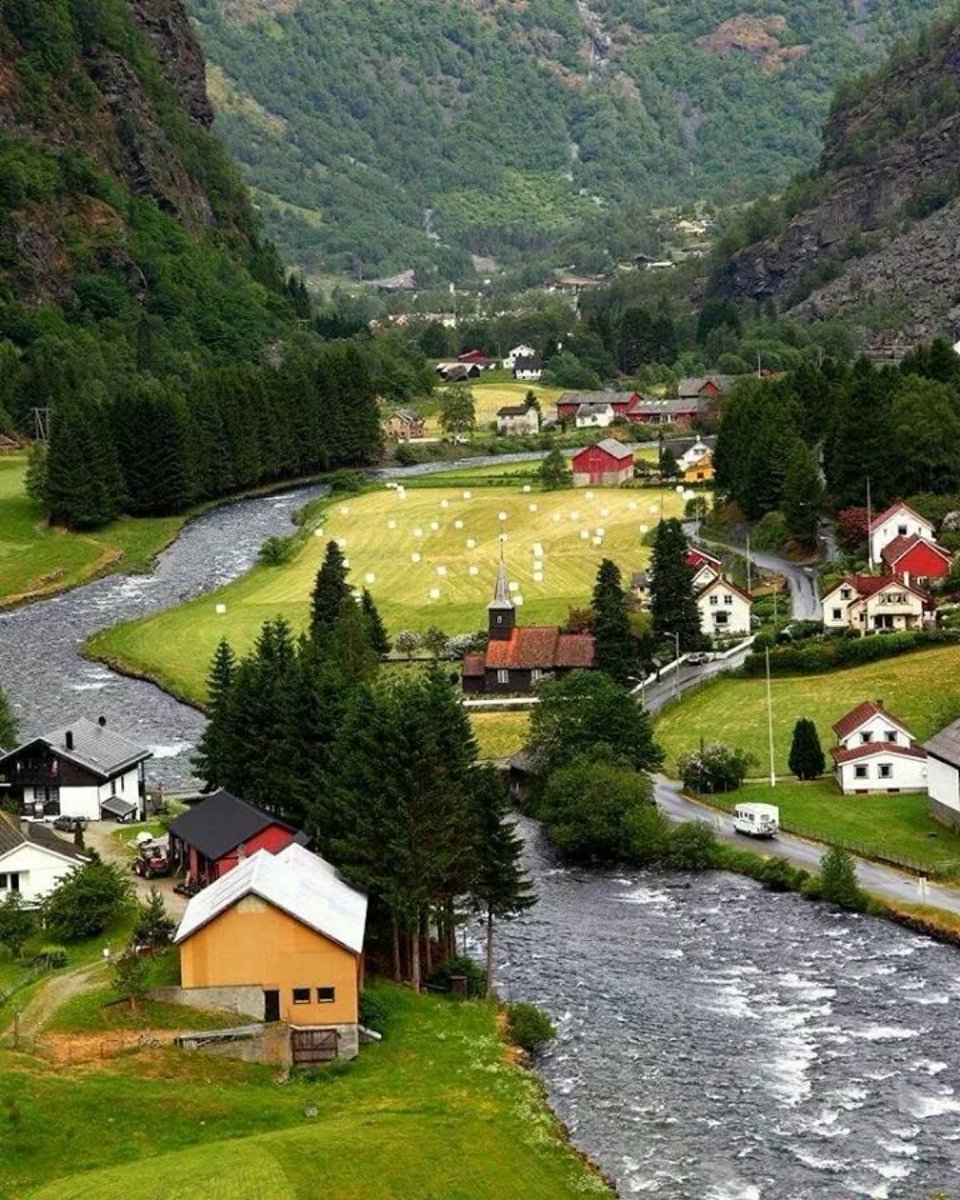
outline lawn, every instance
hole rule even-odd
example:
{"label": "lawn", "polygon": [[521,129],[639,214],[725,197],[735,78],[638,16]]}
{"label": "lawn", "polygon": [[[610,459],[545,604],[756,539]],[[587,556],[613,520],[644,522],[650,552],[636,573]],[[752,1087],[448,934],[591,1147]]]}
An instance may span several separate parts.
{"label": "lawn", "polygon": [[[786,774],[793,726],[799,717],[808,717],[816,723],[826,756],[835,739],[831,726],[848,711],[864,700],[882,698],[891,712],[905,722],[921,742],[960,714],[960,647],[944,646],[871,664],[820,675],[772,678],[776,774]],[[769,771],[766,680],[726,678],[710,684],[670,706],[655,720],[656,734],[667,753],[669,770],[674,768],[679,754],[696,749],[700,740],[721,741],[754,754],[759,765],[751,772],[759,778]]]}
{"label": "lawn", "polygon": [[529,724],[529,710],[490,711],[469,710],[470,720],[479,746],[481,759],[495,759],[508,757],[520,750],[526,741]]}
{"label": "lawn", "polygon": [[729,809],[742,801],[778,804],[784,828],[819,839],[842,843],[871,857],[889,858],[939,871],[954,878],[960,876],[960,836],[929,817],[925,795],[842,796],[830,780],[808,782],[786,781],[772,788],[767,785],[753,785],[716,800]]}
{"label": "lawn", "polygon": [[129,570],[146,569],[158,552],[173,539],[185,521],[184,516],[142,519],[122,518],[93,533],[72,533],[47,527],[40,505],[25,496],[26,455],[0,456],[0,606],[78,584],[101,572],[122,567]]}
{"label": "lawn", "polygon": [[[600,559],[610,556],[626,575],[648,563],[650,551],[641,544],[642,532],[657,520],[659,493],[635,489],[572,490],[546,493],[515,488],[476,489],[428,489],[403,492],[387,488],[336,501],[292,561],[280,567],[259,567],[223,589],[167,611],[96,635],[88,645],[90,653],[156,679],[180,696],[202,701],[208,665],[220,637],[227,637],[239,653],[250,647],[264,621],[281,614],[298,630],[306,623],[309,595],[328,540],[341,539],[354,587],[368,586],[391,632],[437,625],[452,635],[484,627],[501,546],[499,513],[506,513],[504,549],[523,624],[563,621],[570,607],[588,603]],[[664,492],[666,515],[678,515],[682,502],[675,491]],[[596,529],[603,529],[602,545],[595,545]],[[534,579],[538,562],[542,579]]]}
{"label": "lawn", "polygon": [[[491,424],[495,422],[498,409],[504,406],[521,404],[529,391],[535,391],[544,414],[551,410],[562,389],[546,387],[536,384],[515,382],[510,379],[489,383],[471,382],[470,386],[474,399],[477,430],[486,432]],[[435,395],[431,400],[412,404],[412,408],[421,413],[425,418],[425,435],[435,437],[440,435],[439,417],[440,407]]]}
{"label": "lawn", "polygon": [[105,1063],[99,1069],[58,1073],[24,1057],[3,1056],[4,1075],[17,1101],[17,1135],[0,1141],[0,1194],[21,1200],[171,1200],[202,1195],[221,1200],[310,1200],[324,1194],[347,1200],[407,1200],[412,1196],[462,1200],[509,1197],[513,1200],[571,1200],[584,1194],[610,1194],[558,1135],[558,1126],[543,1106],[536,1076],[505,1063],[491,1005],[453,1002],[378,985],[390,1011],[384,1043],[365,1048],[356,1064],[322,1070],[315,1081],[293,1079],[281,1086],[276,1071],[173,1050],[151,1051]]}

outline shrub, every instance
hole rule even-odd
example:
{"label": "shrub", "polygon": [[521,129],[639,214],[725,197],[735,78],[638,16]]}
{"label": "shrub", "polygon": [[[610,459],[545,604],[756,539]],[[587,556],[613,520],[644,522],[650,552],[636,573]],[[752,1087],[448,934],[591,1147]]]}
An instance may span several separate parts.
{"label": "shrub", "polygon": [[555,1028],[547,1015],[534,1004],[523,1002],[515,1002],[507,1005],[506,1032],[511,1043],[531,1053],[556,1036]]}
{"label": "shrub", "polygon": [[68,953],[63,945],[51,944],[40,947],[30,961],[30,965],[39,970],[55,970],[66,966],[68,962]]}
{"label": "shrub", "polygon": [[294,539],[290,537],[270,536],[263,542],[258,554],[258,561],[261,565],[270,566],[282,566],[291,560],[294,550]]}
{"label": "shrub", "polygon": [[363,489],[366,483],[365,475],[361,471],[342,469],[332,473],[329,478],[329,486],[331,494],[355,493]]}
{"label": "shrub", "polygon": [[859,886],[854,861],[848,852],[837,846],[830,848],[821,860],[820,885],[822,899],[847,910],[861,912],[867,908],[867,896]]}
{"label": "shrub", "polygon": [[366,1028],[383,1033],[388,1022],[389,1010],[388,1006],[381,996],[364,989],[361,993],[359,1007],[359,1023]]}
{"label": "shrub", "polygon": [[683,822],[671,831],[662,856],[663,865],[669,869],[689,871],[703,871],[711,869],[717,865],[718,857],[718,843],[713,829],[703,821]]}
{"label": "shrub", "polygon": [[20,894],[12,891],[4,899],[0,906],[0,944],[8,948],[12,956],[19,958],[24,945],[36,930],[37,920],[35,913],[26,907]]}
{"label": "shrub", "polygon": [[451,986],[450,979],[454,976],[464,976],[467,981],[467,994],[471,997],[482,997],[486,995],[487,983],[486,971],[471,958],[464,956],[454,956],[443,961],[432,970],[428,978],[429,983],[449,990]]}
{"label": "shrub", "polygon": [[809,877],[809,873],[801,868],[795,868],[785,857],[777,856],[765,861],[757,876],[764,887],[773,892],[784,892],[800,890],[805,882]]}
{"label": "shrub", "polygon": [[43,922],[53,934],[65,941],[74,941],[97,936],[116,920],[129,904],[132,894],[132,885],[127,875],[119,866],[98,862],[90,862],[85,864],[64,879],[44,900],[42,907]]}
{"label": "shrub", "polygon": [[652,789],[648,778],[612,756],[605,762],[583,757],[552,773],[547,780],[539,805],[539,816],[561,853],[577,860],[600,862],[630,859],[643,827],[634,819],[636,812],[652,806]]}
{"label": "shrub", "polygon": [[723,743],[715,742],[696,752],[683,755],[678,759],[678,768],[685,788],[699,794],[711,794],[732,791],[741,787],[750,766],[756,763],[756,758],[738,749],[732,749]]}

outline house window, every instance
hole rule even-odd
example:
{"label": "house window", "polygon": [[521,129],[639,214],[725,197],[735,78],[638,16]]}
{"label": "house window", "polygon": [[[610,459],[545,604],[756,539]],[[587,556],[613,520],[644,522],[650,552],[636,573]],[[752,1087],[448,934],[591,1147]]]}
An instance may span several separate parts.
{"label": "house window", "polygon": [[544,672],[540,669],[534,668],[531,673],[531,680],[535,683],[539,681],[543,676]]}
{"label": "house window", "polygon": [[886,763],[881,763],[879,766],[879,778],[884,779],[891,779],[893,774],[892,764]]}
{"label": "house window", "polygon": [[725,605],[732,606],[733,602],[733,597],[731,594],[725,593],[723,599]]}
{"label": "house window", "polygon": [[866,765],[857,765],[854,770],[854,776],[858,779],[866,779],[868,774],[868,769]]}
{"label": "house window", "polygon": [[336,989],[332,986],[317,987],[317,999],[318,1003],[333,1003],[336,998]]}
{"label": "house window", "polygon": [[714,606],[718,605],[719,601],[717,595],[711,595],[709,599],[710,605]]}
{"label": "house window", "polygon": [[726,626],[729,621],[729,614],[725,612],[718,612],[715,616],[715,622],[716,626]]}
{"label": "house window", "polygon": [[851,598],[852,592],[850,588],[842,588],[840,594],[842,600],[848,600]]}
{"label": "house window", "polygon": [[116,784],[116,780],[111,778],[110,783],[110,793],[111,797],[115,797],[117,793]]}
{"label": "house window", "polygon": [[908,532],[908,528],[906,524],[902,524],[897,527],[898,535],[901,536],[907,536]]}
{"label": "house window", "polygon": [[842,610],[838,608],[834,608],[832,611],[832,618],[835,620],[842,620]]}
{"label": "house window", "polygon": [[861,733],[861,744],[868,744],[872,742],[872,731],[866,731]]}
{"label": "house window", "polygon": [[292,989],[293,1004],[297,1005],[302,1004],[309,1004],[311,997],[311,989],[308,987],[300,987]]}
{"label": "house window", "polygon": [[892,729],[886,729],[885,732],[885,740],[891,743],[897,743],[897,732]]}
{"label": "house window", "polygon": [[13,872],[11,873],[0,873],[0,891],[8,890],[12,892],[20,892],[20,872]]}
{"label": "house window", "polygon": [[507,669],[497,669],[497,684],[508,684],[510,679],[509,670]]}

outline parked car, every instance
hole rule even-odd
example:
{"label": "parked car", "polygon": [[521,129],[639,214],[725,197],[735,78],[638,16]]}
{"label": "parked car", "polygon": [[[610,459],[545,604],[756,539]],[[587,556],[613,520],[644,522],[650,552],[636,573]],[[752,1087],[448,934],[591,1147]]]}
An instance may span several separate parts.
{"label": "parked car", "polygon": [[82,817],[73,817],[61,815],[55,818],[52,823],[55,830],[70,832],[75,832],[77,828],[85,829],[87,825],[87,819]]}
{"label": "parked car", "polygon": [[686,655],[686,661],[688,665],[702,665],[711,661],[711,655],[705,652],[696,652]]}

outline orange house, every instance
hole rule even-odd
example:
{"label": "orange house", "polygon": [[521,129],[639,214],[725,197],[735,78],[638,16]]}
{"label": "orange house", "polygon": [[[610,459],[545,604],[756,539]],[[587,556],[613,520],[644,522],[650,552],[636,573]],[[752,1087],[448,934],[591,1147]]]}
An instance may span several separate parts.
{"label": "orange house", "polygon": [[295,843],[275,855],[261,850],[191,899],[174,939],[180,948],[181,988],[194,994],[191,1004],[205,996],[210,1007],[236,1009],[267,1022],[284,1022],[290,1026],[292,1057],[295,1062],[315,1062],[334,1057],[354,1057],[359,1047],[359,998],[362,981],[362,958],[367,898],[344,882],[329,863]]}
{"label": "orange house", "polygon": [[712,454],[708,453],[684,469],[683,474],[683,481],[688,484],[700,484],[712,482],[715,474],[713,465]]}

